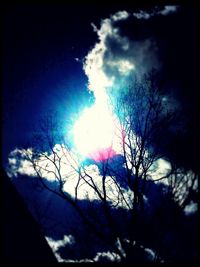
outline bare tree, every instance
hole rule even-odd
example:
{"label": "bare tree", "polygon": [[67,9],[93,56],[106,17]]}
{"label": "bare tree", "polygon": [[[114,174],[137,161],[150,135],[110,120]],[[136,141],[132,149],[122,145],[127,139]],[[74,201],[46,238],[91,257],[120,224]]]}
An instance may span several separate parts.
{"label": "bare tree", "polygon": [[[66,141],[66,139],[59,130],[59,125],[56,116],[47,116],[41,122],[41,126],[34,135],[32,149],[24,150],[24,158],[30,162],[34,170],[36,175],[44,188],[61,197],[74,208],[86,226],[96,234],[98,238],[111,245],[116,253],[123,257],[123,254],[113,240],[119,235],[115,228],[115,224],[111,215],[109,201],[113,200],[109,196],[107,190],[107,180],[106,180],[108,161],[109,160],[102,162],[103,172],[100,180],[94,179],[93,175],[81,160],[78,155],[74,152]],[[99,201],[101,201],[108,228],[110,228],[109,234],[104,231],[100,219],[96,220],[84,211],[79,204],[79,195],[80,189],[83,185],[88,185],[88,191],[93,190]],[[57,183],[57,186],[50,186],[45,177],[48,177]],[[67,191],[68,183],[73,180],[73,185],[70,189],[71,196]]]}
{"label": "bare tree", "polygon": [[[142,204],[143,201],[142,194],[145,184],[144,182],[142,187],[140,185],[140,180],[146,181],[149,175],[149,171],[157,160],[162,157],[162,152],[159,145],[163,142],[162,134],[163,130],[170,126],[173,119],[174,113],[166,107],[163,101],[164,97],[159,90],[152,74],[139,81],[135,78],[130,85],[126,87],[122,93],[114,97],[114,109],[120,121],[120,130],[122,142],[123,154],[125,162],[127,184],[128,186],[134,194],[134,204]],[[164,176],[159,178],[164,179]],[[154,146],[156,142],[156,148]]]}
{"label": "bare tree", "polygon": [[[121,154],[119,158],[108,158],[100,162],[91,161],[91,164],[82,161],[78,154],[75,152],[60,128],[55,116],[48,116],[42,121],[41,126],[35,134],[32,149],[26,150],[24,157],[32,166],[43,187],[66,200],[76,211],[84,223],[101,239],[113,246],[113,250],[125,261],[130,253],[130,246],[133,251],[137,246],[133,246],[137,229],[133,229],[132,225],[137,220],[138,212],[143,209],[144,205],[145,186],[148,180],[152,180],[151,174],[156,168],[156,164],[159,159],[163,157],[162,143],[164,142],[164,137],[163,133],[172,125],[174,117],[174,110],[165,102],[165,96],[160,89],[153,73],[152,73],[139,80],[134,77],[129,86],[124,86],[123,90],[115,94],[111,93],[110,99],[113,111],[116,115],[116,133],[119,143]],[[188,198],[197,178],[196,175],[186,174],[171,163],[171,168],[169,172],[156,178],[155,181],[167,180],[169,185],[170,192],[176,201],[177,199],[183,209],[185,206]],[[86,187],[85,196],[92,191],[96,199],[101,203],[103,214],[101,214],[102,220],[84,211],[80,204],[80,192],[82,187]],[[124,235],[114,213],[119,208],[126,211],[129,225],[128,236]],[[44,178],[52,179],[57,183],[57,187],[50,187]],[[104,226],[105,221],[110,234],[105,232]],[[73,186],[70,184],[73,180]],[[94,170],[91,169],[93,165]]]}

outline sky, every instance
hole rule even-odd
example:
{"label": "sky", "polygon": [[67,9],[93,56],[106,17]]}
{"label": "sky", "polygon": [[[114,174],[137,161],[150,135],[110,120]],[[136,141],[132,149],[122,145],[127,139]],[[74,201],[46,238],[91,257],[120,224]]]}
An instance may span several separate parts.
{"label": "sky", "polygon": [[[90,48],[94,44],[96,37],[92,29],[91,22],[99,23],[102,17],[110,14],[110,10],[100,6],[81,5],[10,5],[4,7],[3,14],[3,93],[3,123],[2,127],[3,133],[3,160],[5,161],[9,151],[16,146],[23,146],[33,131],[33,125],[37,123],[39,117],[48,110],[60,111],[63,117],[74,108],[75,112],[79,106],[87,104],[89,96],[87,89],[87,78],[82,69],[82,61]],[[80,96],[76,101],[75,107],[73,107],[74,97],[78,95]]]}
{"label": "sky", "polygon": [[[165,141],[161,146],[163,157],[156,162],[158,167],[156,171],[150,170],[152,179],[163,176],[170,171],[171,165],[167,160],[180,165],[188,170],[187,174],[192,176],[192,171],[198,170],[198,152],[199,134],[197,124],[199,117],[198,109],[197,36],[197,12],[194,6],[161,6],[134,4],[113,3],[109,5],[83,4],[74,4],[58,5],[26,4],[6,5],[3,10],[3,43],[2,134],[2,157],[4,168],[10,163],[10,169],[7,173],[13,180],[22,196],[31,200],[35,198],[38,207],[48,205],[49,213],[55,212],[54,220],[60,219],[56,214],[64,214],[61,200],[51,205],[47,204],[55,197],[50,197],[49,193],[45,196],[38,190],[33,190],[34,179],[36,175],[32,165],[22,156],[26,153],[32,156],[32,150],[29,143],[40,122],[41,117],[48,115],[52,112],[56,112],[60,123],[58,130],[65,129],[67,133],[73,123],[73,140],[78,151],[83,157],[90,155],[97,163],[89,162],[85,169],[88,174],[92,176],[98,188],[102,188],[100,176],[102,175],[99,161],[118,155],[120,164],[122,159],[122,152],[116,141],[110,150],[109,144],[115,133],[113,122],[118,123],[117,119],[110,108],[108,98],[108,92],[117,93],[125,87],[132,74],[136,74],[141,77],[153,68],[158,71],[163,98],[163,103],[177,114],[175,121],[166,132],[162,132]],[[75,199],[75,188],[77,184],[78,173],[74,171],[74,159],[77,160],[76,155],[72,157],[69,151],[60,144],[55,144],[54,148],[58,156],[63,156],[63,150],[66,158],[62,163],[61,168],[62,179],[67,179],[63,189]],[[58,250],[62,247],[76,243],[71,235],[63,230],[64,236],[59,235],[59,227],[46,238],[59,257]],[[55,166],[46,161],[45,154],[38,154],[38,167],[48,166],[47,170],[42,172],[42,177],[49,186],[56,187],[57,183],[54,175],[51,171]],[[82,202],[90,200],[98,200],[98,196],[84,181],[79,188],[78,197]],[[114,206],[117,202],[117,188],[113,184],[112,177],[107,177],[108,195]],[[130,191],[126,189],[124,194],[126,201],[121,203],[123,208],[128,208],[131,202]],[[124,167],[119,170],[119,163],[117,173],[123,177]],[[109,255],[109,250],[104,256],[111,258],[116,255]],[[153,188],[148,197],[154,198]],[[95,262],[102,255],[97,253]],[[53,160],[53,153],[49,153],[49,158]],[[184,212],[191,213],[191,208]],[[101,151],[101,159],[99,156],[98,151]],[[19,175],[19,179],[13,179]],[[66,204],[66,213],[68,208]]]}
{"label": "sky", "polygon": [[[196,40],[197,36],[197,28],[196,23],[197,15],[194,7],[160,6],[161,7],[124,4],[109,5],[87,5],[81,4],[71,5],[24,5],[7,5],[3,11],[3,84],[2,97],[3,101],[2,144],[2,155],[3,163],[6,164],[9,152],[18,147],[25,147],[30,139],[35,128],[38,124],[40,118],[50,110],[57,111],[61,120],[66,121],[66,128],[68,119],[86,108],[95,100],[102,98],[98,95],[102,88],[108,86],[115,88],[125,79],[131,71],[145,73],[153,67],[159,70],[166,94],[173,99],[170,103],[181,108],[182,118],[173,129],[172,132],[180,133],[171,136],[166,132],[166,140],[170,140],[167,148],[163,148],[167,156],[180,160],[181,164],[196,168],[195,158],[196,153],[197,131],[196,127],[197,115],[197,62],[196,58],[197,50]],[[96,81],[97,76],[102,78],[101,83]],[[97,50],[101,48],[101,53]]]}
{"label": "sky", "polygon": [[[74,95],[78,92],[83,95],[87,95],[86,86],[86,78],[83,73],[81,64],[74,59],[77,58],[82,59],[88,48],[91,44],[91,40],[93,33],[90,29],[90,21],[85,17],[77,23],[74,15],[81,17],[81,9],[73,7],[66,7],[63,11],[62,7],[22,6],[7,7],[4,18],[4,42],[3,46],[4,50],[4,66],[3,71],[4,75],[3,90],[3,137],[6,139],[2,146],[6,153],[15,146],[23,145],[33,130],[33,124],[37,123],[38,117],[48,109],[59,110],[67,108],[70,103],[69,99],[73,99]],[[89,38],[83,38],[84,34]],[[82,29],[80,32],[80,23]]]}

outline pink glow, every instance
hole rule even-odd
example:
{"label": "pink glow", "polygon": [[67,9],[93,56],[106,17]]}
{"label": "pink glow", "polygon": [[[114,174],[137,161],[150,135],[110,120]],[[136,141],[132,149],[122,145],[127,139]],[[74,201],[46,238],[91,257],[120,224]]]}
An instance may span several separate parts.
{"label": "pink glow", "polygon": [[111,148],[113,147],[109,147],[109,148],[102,149],[97,151],[95,151],[89,154],[88,157],[96,161],[97,162],[101,162],[109,159],[110,158],[111,158],[116,155],[116,152]]}

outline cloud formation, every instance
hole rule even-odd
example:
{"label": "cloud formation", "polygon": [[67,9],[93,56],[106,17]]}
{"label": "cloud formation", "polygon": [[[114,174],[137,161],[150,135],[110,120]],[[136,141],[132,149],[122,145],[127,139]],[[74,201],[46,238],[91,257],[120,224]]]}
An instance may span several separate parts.
{"label": "cloud formation", "polygon": [[[33,149],[30,148],[26,149],[16,149],[10,153],[9,159],[9,164],[8,175],[13,179],[19,175],[26,175],[32,177],[36,177],[40,176],[45,184],[45,180],[52,182],[59,183],[59,177],[61,174],[63,185],[63,190],[67,193],[73,198],[92,200],[99,200],[99,197],[97,193],[88,183],[92,184],[91,183],[91,176],[93,181],[99,192],[103,195],[103,183],[102,176],[99,169],[97,165],[93,164],[88,165],[81,169],[81,177],[79,176],[79,172],[80,162],[77,155],[74,151],[68,151],[64,145],[56,144],[53,148],[53,153],[43,152],[35,154]],[[107,195],[111,203],[114,205],[119,202],[119,193],[117,185],[115,181],[114,177],[108,176],[106,178],[106,187]],[[125,199],[130,203],[130,192],[126,191],[124,194]],[[127,208],[123,200],[119,203],[119,207]],[[33,163],[30,161],[34,159],[35,168],[33,167]],[[56,191],[56,188],[52,187],[52,190]],[[76,188],[78,189],[76,196]]]}
{"label": "cloud formation", "polygon": [[[155,9],[149,13],[142,11],[132,14],[125,11],[120,11],[101,21],[101,25],[99,30],[92,22],[92,26],[98,37],[98,41],[85,58],[85,60],[83,68],[88,78],[88,84],[89,90],[93,91],[97,101],[105,94],[105,90],[111,87],[117,88],[121,82],[126,80],[131,74],[136,73],[137,75],[141,75],[149,71],[153,68],[159,69],[161,64],[158,57],[158,51],[159,45],[156,39],[151,37],[150,34],[143,34],[142,38],[138,38],[137,33],[139,31],[144,32],[144,29],[138,27],[138,21],[150,19],[159,15],[166,16],[176,11],[178,7],[172,6],[166,6],[161,10],[157,10]],[[148,32],[148,26],[144,25],[146,28],[146,32]]]}
{"label": "cloud formation", "polygon": [[148,13],[144,11],[141,10],[141,11],[137,13],[133,13],[134,16],[139,19],[148,19],[152,17],[157,15],[161,15],[166,16],[177,11],[178,7],[176,6],[165,5],[163,9],[159,10],[158,8],[154,8],[153,11],[152,11]]}
{"label": "cloud formation", "polygon": [[[80,162],[77,155],[74,151],[67,150],[64,145],[56,144],[53,148],[52,154],[47,152],[35,153],[32,148],[24,149],[16,149],[11,152],[9,158],[9,168],[7,172],[11,179],[15,179],[19,175],[26,175],[37,179],[38,175],[43,179],[44,183],[47,181],[58,183],[59,181],[59,175],[61,175],[63,184],[63,190],[73,198],[92,200],[100,200],[97,192],[87,183],[91,183],[91,177],[98,191],[103,195],[103,183],[102,174],[99,166],[92,163],[82,168],[81,171],[82,177],[79,176],[79,172]],[[108,199],[114,206],[116,205],[123,208],[129,208],[132,204],[132,192],[130,189],[126,189],[121,188],[123,195],[119,194],[119,188],[118,190],[119,183],[114,175],[108,174],[106,176],[106,190]],[[157,179],[167,174],[170,170],[170,164],[163,159],[158,159],[149,171],[149,175],[154,179]],[[33,167],[33,163],[30,161],[34,159],[35,168]],[[56,187],[51,187],[52,190],[56,191]],[[76,194],[76,188],[78,189]]]}
{"label": "cloud formation", "polygon": [[70,246],[74,244],[75,242],[75,240],[73,236],[71,235],[64,235],[63,239],[59,240],[55,240],[52,238],[47,236],[45,237],[55,256],[58,261],[58,262],[62,262],[65,260],[63,259],[62,259],[58,251],[59,251],[59,249],[66,246]]}
{"label": "cloud formation", "polygon": [[[191,6],[186,7],[166,5],[163,8],[155,7],[147,11],[140,11],[132,13],[125,11],[120,11],[102,20],[99,28],[92,23],[92,26],[97,35],[98,39],[96,43],[85,58],[83,68],[88,78],[88,89],[93,92],[96,100],[103,103],[107,101],[107,97],[106,92],[116,92],[122,88],[126,88],[129,83],[129,78],[135,75],[140,77],[154,68],[158,71],[159,77],[161,84],[160,88],[165,96],[165,101],[168,107],[171,106],[176,112],[176,120],[170,129],[166,133],[166,145],[163,144],[163,152],[166,156],[180,164],[193,169],[198,169],[198,162],[187,155],[192,154],[197,158],[195,145],[198,141],[198,131],[196,130],[197,112],[197,97],[198,93],[197,80],[198,75],[195,69],[198,65],[196,58],[197,51],[196,40],[196,19],[197,13]],[[185,153],[186,145],[188,153]],[[191,88],[191,81],[193,81],[193,85]]]}

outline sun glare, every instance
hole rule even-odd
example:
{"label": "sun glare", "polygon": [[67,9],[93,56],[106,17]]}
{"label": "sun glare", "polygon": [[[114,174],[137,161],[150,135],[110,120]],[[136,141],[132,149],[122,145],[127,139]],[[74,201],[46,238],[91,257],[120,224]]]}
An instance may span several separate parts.
{"label": "sun glare", "polygon": [[95,103],[92,107],[86,108],[78,120],[75,124],[73,130],[74,142],[75,146],[79,153],[83,156],[89,157],[93,154],[99,152],[100,153],[111,147],[115,133],[115,124],[114,117],[111,112],[106,105],[99,104]]}

